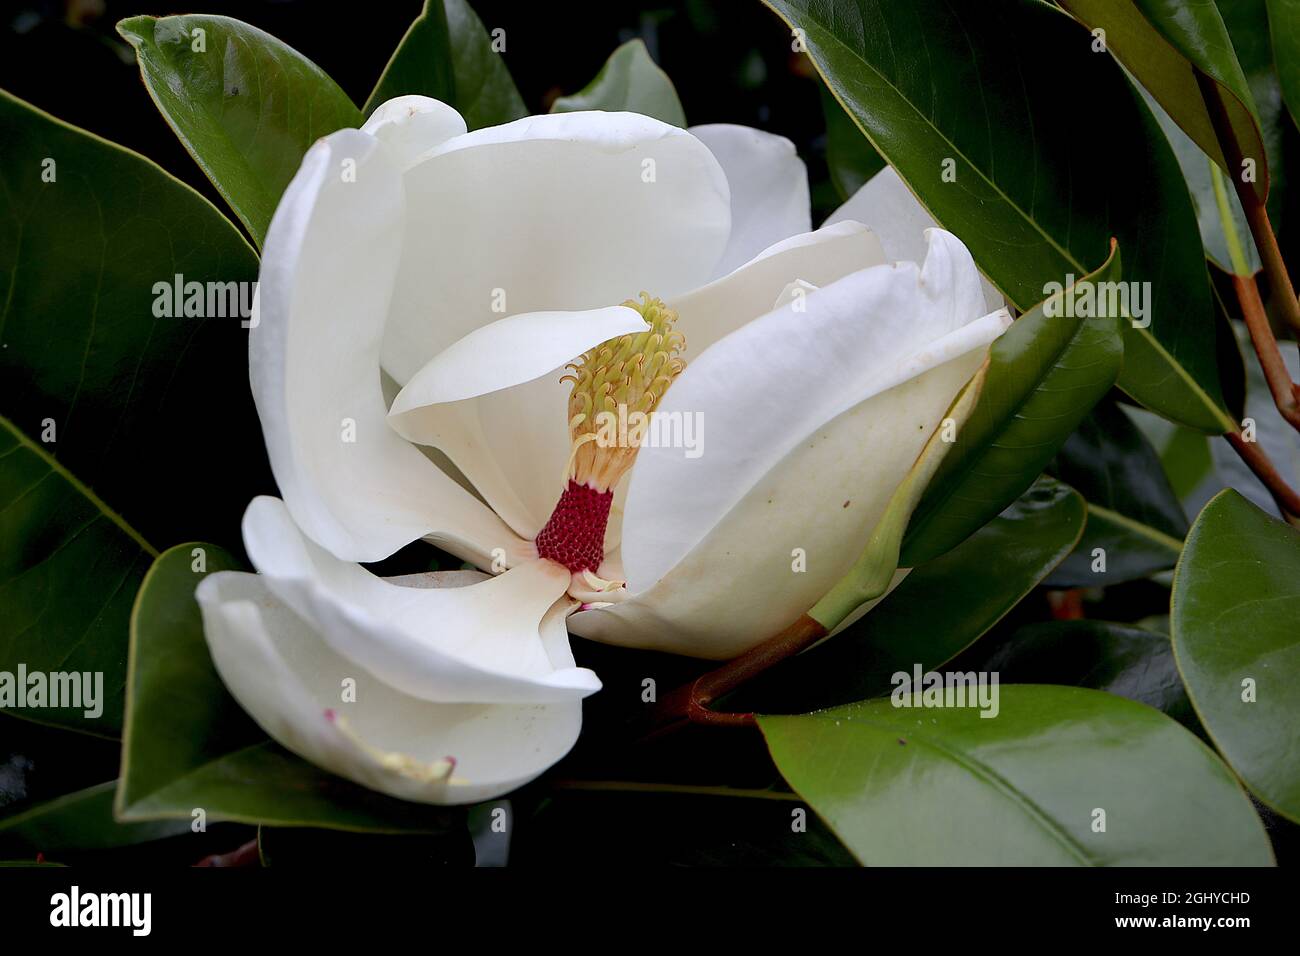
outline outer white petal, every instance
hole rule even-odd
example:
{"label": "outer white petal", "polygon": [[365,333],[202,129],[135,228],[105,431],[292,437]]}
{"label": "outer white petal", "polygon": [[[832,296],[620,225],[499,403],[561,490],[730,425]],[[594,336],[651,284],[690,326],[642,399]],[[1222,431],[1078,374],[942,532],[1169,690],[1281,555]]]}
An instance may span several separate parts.
{"label": "outer white petal", "polygon": [[563,487],[562,469],[568,453],[567,412],[568,386],[560,383],[564,366],[586,350],[610,338],[648,328],[639,313],[622,305],[584,312],[525,313],[482,326],[438,354],[416,374],[396,398],[388,422],[401,435],[414,443],[439,448],[503,519],[520,535],[531,539],[545,522]]}
{"label": "outer white petal", "polygon": [[451,138],[466,133],[466,122],[454,108],[438,100],[418,95],[404,95],[387,101],[376,108],[361,129],[384,143],[396,165],[401,169],[409,168],[420,156]]}
{"label": "outer white petal", "polygon": [[645,290],[666,300],[710,279],[726,244],[730,226],[729,194],[725,176],[709,149],[686,131],[631,113],[576,112],[532,117],[455,137],[432,150],[404,174],[409,212],[397,288],[383,350],[383,367],[403,386],[433,356],[474,329],[510,313],[595,309],[615,305]]}
{"label": "outer white petal", "polygon": [[[336,774],[398,798],[436,804],[469,804],[507,793],[539,775],[573,746],[581,726],[581,702],[575,699],[549,704],[437,704],[407,696],[333,651],[316,632],[273,594],[263,576],[224,571],[206,578],[196,591],[204,619],[205,635],[217,669],[230,692],[268,734],[291,751]],[[345,677],[356,682],[356,702],[340,704],[340,688]]]}
{"label": "outer white petal", "polygon": [[[813,441],[820,426],[861,402],[923,372],[939,360],[934,346],[982,315],[983,304],[978,275],[964,246],[951,233],[930,230],[930,248],[923,269],[910,262],[869,268],[825,286],[802,300],[774,311],[732,333],[694,360],[666,393],[658,412],[666,419],[694,420],[702,426],[702,442],[694,457],[677,447],[642,447],[633,471],[624,520],[622,554],[630,589],[647,589],[685,556],[760,479],[799,444]],[[826,476],[809,474],[810,492]],[[909,466],[916,454],[898,450]]]}
{"label": "outer white petal", "polygon": [[[781,630],[820,599],[852,566],[894,491],[949,408],[953,398],[981,363],[988,343],[1007,326],[1010,317],[1003,313],[986,317],[953,332],[907,360],[899,372],[899,382],[824,423],[777,462],[679,563],[650,588],[610,607],[579,612],[568,620],[573,633],[602,641],[716,659],[733,658]],[[640,526],[625,526],[624,553]]]}
{"label": "outer white petal", "polygon": [[769,247],[729,274],[670,302],[679,313],[678,329],[685,335],[687,344],[685,356],[689,361],[720,339],[753,320],[770,312],[786,287],[799,281],[822,287],[857,271],[887,262],[878,239],[866,227],[856,222],[846,222],[785,239]]}
{"label": "outer white petal", "polygon": [[244,520],[244,545],[266,584],[336,652],[389,685],[414,697],[442,702],[544,703],[579,698],[599,690],[600,682],[592,671],[574,666],[571,655],[557,662],[541,633],[542,623],[567,590],[569,572],[552,562],[534,560],[467,588],[427,589],[404,587],[377,577],[355,564],[340,561],[299,534],[279,500],[262,496],[251,503]]}
{"label": "outer white petal", "polygon": [[[927,229],[940,226],[910,190],[892,167],[887,166],[866,183],[828,218],[824,227],[848,221],[857,221],[865,224],[878,235],[888,261],[922,261],[926,253],[925,233]],[[1004,297],[988,280],[981,277],[987,311],[993,311],[1006,305]]]}
{"label": "outer white petal", "polygon": [[252,388],[277,483],[294,519],[309,536],[340,558],[363,561],[380,560],[411,541],[429,534],[456,553],[484,560],[495,546],[514,548],[520,544],[499,518],[388,428],[379,374],[378,350],[400,253],[404,196],[400,177],[380,143],[360,131],[342,130],[313,145],[281,201],[267,235],[259,283],[257,319],[249,337]]}
{"label": "outer white petal", "polygon": [[688,131],[707,145],[722,166],[730,186],[732,224],[730,241],[715,274],[724,276],[774,243],[811,230],[809,189],[806,169],[791,140],[749,127],[726,124],[692,126]]}

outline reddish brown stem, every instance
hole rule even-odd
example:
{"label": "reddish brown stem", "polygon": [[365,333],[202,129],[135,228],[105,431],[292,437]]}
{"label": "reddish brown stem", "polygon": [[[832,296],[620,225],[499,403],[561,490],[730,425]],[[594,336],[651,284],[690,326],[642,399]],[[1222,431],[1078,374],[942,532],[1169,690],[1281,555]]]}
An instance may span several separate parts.
{"label": "reddish brown stem", "polygon": [[1293,524],[1300,520],[1300,495],[1286,482],[1258,443],[1245,441],[1240,432],[1233,432],[1224,436],[1240,457],[1265,486],[1284,515]]}
{"label": "reddish brown stem", "polygon": [[[1251,183],[1244,180],[1242,174],[1246,158],[1236,137],[1221,90],[1213,80],[1198,73],[1197,78],[1204,103],[1228,166],[1227,172],[1242,205],[1243,212],[1259,255],[1262,267],[1284,318],[1295,334],[1300,335],[1300,303],[1285,264],[1264,203]],[[1252,157],[1257,167],[1266,165],[1266,157]]]}
{"label": "reddish brown stem", "polygon": [[656,738],[693,723],[715,726],[740,727],[753,725],[755,721],[753,713],[726,713],[710,709],[710,704],[780,662],[802,651],[827,635],[826,628],[809,616],[805,614],[780,633],[716,669],[673,691],[660,702],[651,717],[651,728],[646,738]]}
{"label": "reddish brown stem", "polygon": [[1269,323],[1254,276],[1232,275],[1232,281],[1254,349],[1275,404],[1284,419],[1300,432],[1300,390],[1292,381]]}

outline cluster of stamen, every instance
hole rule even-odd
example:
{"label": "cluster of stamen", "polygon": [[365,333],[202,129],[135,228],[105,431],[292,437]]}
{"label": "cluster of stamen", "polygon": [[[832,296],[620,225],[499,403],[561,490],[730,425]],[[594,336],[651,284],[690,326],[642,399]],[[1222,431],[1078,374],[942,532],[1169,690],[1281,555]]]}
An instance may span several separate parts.
{"label": "cluster of stamen", "polygon": [[572,449],[567,470],[567,486],[550,518],[536,540],[539,555],[561,563],[574,572],[597,569],[603,556],[603,540],[615,486],[633,465],[653,413],[668,388],[685,367],[683,335],[674,329],[678,313],[643,291],[640,301],[628,300],[622,304],[639,312],[650,327],[644,331],[627,334],[599,343],[565,368],[572,371],[560,380],[571,384],[568,425]]}

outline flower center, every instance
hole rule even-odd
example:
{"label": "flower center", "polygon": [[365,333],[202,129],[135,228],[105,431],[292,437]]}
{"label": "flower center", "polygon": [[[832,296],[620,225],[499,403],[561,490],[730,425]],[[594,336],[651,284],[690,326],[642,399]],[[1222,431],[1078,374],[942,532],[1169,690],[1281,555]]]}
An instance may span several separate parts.
{"label": "flower center", "polygon": [[568,484],[550,518],[535,540],[539,556],[557,561],[573,572],[597,570],[604,556],[604,537],[615,486],[632,466],[653,414],[665,391],[686,366],[679,353],[685,348],[684,336],[674,329],[677,313],[643,291],[640,302],[631,299],[622,304],[638,311],[650,326],[646,331],[619,336],[594,346],[565,368],[573,370],[560,380],[573,385],[569,401],[569,430],[572,450],[567,471]]}

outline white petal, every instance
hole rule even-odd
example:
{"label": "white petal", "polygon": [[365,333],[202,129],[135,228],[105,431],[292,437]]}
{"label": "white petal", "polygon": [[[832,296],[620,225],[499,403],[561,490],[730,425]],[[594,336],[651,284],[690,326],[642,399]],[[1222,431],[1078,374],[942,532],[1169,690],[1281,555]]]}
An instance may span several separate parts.
{"label": "white petal", "polygon": [[[886,166],[866,183],[825,221],[824,227],[851,221],[863,223],[879,236],[888,260],[921,262],[926,254],[925,233],[927,229],[941,226],[915,196],[892,167]],[[985,299],[985,310],[990,312],[1005,306],[1005,299],[993,285],[981,276]]]}
{"label": "white petal", "polygon": [[388,100],[376,108],[361,129],[384,143],[398,168],[404,170],[413,164],[420,156],[451,138],[465,133],[467,129],[465,121],[453,107],[438,100],[419,95],[405,95]]}
{"label": "white petal", "polygon": [[815,440],[815,432],[825,423],[868,398],[925,371],[940,360],[934,345],[982,315],[983,303],[977,273],[966,249],[952,234],[930,230],[930,249],[923,269],[912,263],[871,267],[828,285],[802,299],[803,312],[789,304],[737,330],[690,363],[662,400],[659,415],[694,420],[702,426],[703,442],[693,458],[681,447],[642,447],[632,474],[623,529],[622,554],[631,591],[644,590],[668,573],[777,462],[801,443]]}
{"label": "white petal", "polygon": [[[954,397],[978,367],[990,341],[1006,327],[1010,317],[1002,312],[963,327],[909,360],[899,374],[901,381],[823,424],[776,463],[681,561],[650,588],[610,607],[581,611],[568,620],[574,634],[606,642],[716,659],[735,657],[782,630],[818,601],[853,565],[885,510],[891,496],[950,407]],[[625,537],[640,530],[629,523]]]}
{"label": "white petal", "polygon": [[670,302],[679,314],[678,328],[686,337],[685,357],[689,361],[720,339],[753,320],[770,312],[784,289],[792,282],[801,281],[818,286],[824,286],[853,273],[887,261],[876,237],[860,223],[846,222],[782,240],[727,275]]}
{"label": "white petal", "polygon": [[[576,740],[581,726],[581,702],[575,699],[549,704],[436,704],[405,695],[339,655],[268,589],[265,576],[222,571],[205,578],[197,590],[207,642],[219,674],[238,702],[274,740],[311,762],[362,785],[402,799],[439,804],[473,803],[504,794],[535,778],[567,752]],[[343,704],[339,693],[345,679],[355,681],[356,701]]]}
{"label": "white petal", "polygon": [[692,126],[688,131],[707,145],[722,166],[730,186],[732,224],[730,241],[715,274],[722,275],[730,272],[778,241],[811,230],[809,186],[806,169],[792,142],[786,138],[748,127],[728,124]]}
{"label": "white petal", "polygon": [[402,262],[383,348],[383,367],[403,385],[433,356],[474,329],[500,318],[503,296],[505,314],[595,309],[615,305],[646,290],[666,300],[709,280],[726,244],[731,219],[726,178],[707,147],[686,131],[631,113],[576,112],[532,117],[456,137],[435,148],[405,174],[409,211]]}
{"label": "white petal", "polygon": [[264,497],[253,500],[244,518],[244,540],[249,555],[271,591],[294,610],[336,652],[397,689],[417,698],[446,702],[545,703],[588,696],[601,686],[594,672],[568,664],[558,669],[541,633],[542,622],[568,589],[568,570],[545,560],[531,561],[469,587],[429,589],[403,587],[375,576],[356,564],[340,561],[298,534],[281,501]]}
{"label": "white petal", "polygon": [[281,201],[267,235],[259,283],[257,319],[249,337],[252,387],[277,484],[297,524],[315,541],[342,559],[378,561],[419,537],[431,536],[457,553],[483,560],[494,547],[520,544],[499,518],[388,428],[379,374],[378,351],[399,257],[403,218],[403,190],[400,176],[376,139],[354,130],[342,130],[313,145]]}
{"label": "white petal", "polygon": [[404,419],[406,413],[430,405],[461,401],[527,382],[559,369],[592,347],[619,335],[647,330],[648,325],[638,312],[626,306],[613,306],[582,312],[541,312],[517,314],[480,327],[437,354],[406,384],[390,410],[390,420],[400,433],[414,441],[421,441],[406,430],[418,426]]}
{"label": "white petal", "polygon": [[568,386],[560,383],[564,366],[595,345],[614,337],[648,328],[639,313],[622,305],[584,312],[525,313],[482,326],[438,354],[416,374],[396,398],[388,419],[395,431],[412,442],[440,449],[501,517],[521,536],[532,539],[545,521],[563,488],[562,470],[568,454],[567,412]]}

